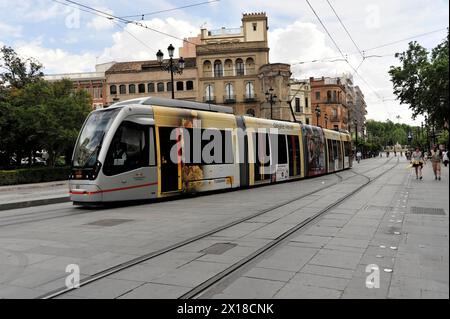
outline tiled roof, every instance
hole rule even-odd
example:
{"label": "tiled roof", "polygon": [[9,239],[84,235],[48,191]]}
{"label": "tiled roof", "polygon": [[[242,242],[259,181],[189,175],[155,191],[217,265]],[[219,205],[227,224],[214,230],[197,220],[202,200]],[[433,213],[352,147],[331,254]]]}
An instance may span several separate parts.
{"label": "tiled roof", "polygon": [[[145,61],[141,61],[119,62],[116,63],[106,71],[106,74],[116,73],[133,72],[139,72],[153,69],[160,70],[160,66],[157,60],[147,60]],[[185,68],[191,68],[196,67],[196,58],[185,58]],[[164,60],[163,64],[166,65],[168,60]],[[179,59],[174,59],[174,62],[177,63]]]}

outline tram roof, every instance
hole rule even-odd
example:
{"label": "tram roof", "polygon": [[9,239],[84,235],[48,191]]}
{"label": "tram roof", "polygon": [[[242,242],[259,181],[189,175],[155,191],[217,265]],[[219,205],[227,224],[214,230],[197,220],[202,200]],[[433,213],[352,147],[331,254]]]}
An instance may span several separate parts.
{"label": "tram roof", "polygon": [[233,109],[230,107],[220,105],[203,103],[182,100],[174,99],[170,99],[158,97],[146,97],[127,100],[122,102],[115,103],[110,107],[118,106],[116,107],[133,104],[149,105],[178,108],[192,109],[206,111],[222,113],[233,114]]}

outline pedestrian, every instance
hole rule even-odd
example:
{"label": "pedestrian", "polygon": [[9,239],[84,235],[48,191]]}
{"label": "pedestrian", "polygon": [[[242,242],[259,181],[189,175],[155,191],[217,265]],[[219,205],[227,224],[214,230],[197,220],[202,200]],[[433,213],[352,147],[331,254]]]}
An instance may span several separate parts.
{"label": "pedestrian", "polygon": [[416,179],[418,179],[422,180],[422,172],[423,164],[424,164],[422,152],[418,149],[420,148],[416,148],[416,149],[412,154],[412,162],[411,160],[412,165],[415,169]]}
{"label": "pedestrian", "polygon": [[361,151],[358,150],[356,156],[358,164],[359,162],[360,164],[360,162],[362,155]]}
{"label": "pedestrian", "polygon": [[426,151],[424,151],[423,156],[424,165],[426,165],[428,157],[428,152]]}
{"label": "pedestrian", "polygon": [[435,176],[435,180],[441,180],[441,152],[437,146],[434,146],[434,147],[431,152],[431,159],[433,170]]}
{"label": "pedestrian", "polygon": [[443,162],[445,166],[446,168],[449,162],[448,153],[448,152],[449,151],[445,150],[443,152]]}

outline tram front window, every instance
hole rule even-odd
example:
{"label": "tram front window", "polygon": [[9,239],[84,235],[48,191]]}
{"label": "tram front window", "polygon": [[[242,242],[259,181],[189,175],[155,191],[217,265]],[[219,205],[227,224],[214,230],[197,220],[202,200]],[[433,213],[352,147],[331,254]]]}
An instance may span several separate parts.
{"label": "tram front window", "polygon": [[74,152],[72,166],[78,168],[92,168],[95,164],[105,135],[119,111],[120,111],[120,108],[97,112],[93,112],[89,117],[84,126]]}

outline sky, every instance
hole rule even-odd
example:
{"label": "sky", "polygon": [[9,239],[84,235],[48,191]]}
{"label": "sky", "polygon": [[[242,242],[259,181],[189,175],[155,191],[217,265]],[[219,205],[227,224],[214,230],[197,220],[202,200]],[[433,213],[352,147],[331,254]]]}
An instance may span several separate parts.
{"label": "sky", "polygon": [[[392,84],[388,73],[390,66],[400,65],[394,54],[406,50],[409,40],[397,41],[412,37],[427,49],[431,49],[443,41],[447,33],[449,14],[449,0],[308,0],[335,42],[333,42],[305,0],[211,0],[207,3],[177,10],[155,13],[155,12],[205,2],[209,0],[191,0],[187,1],[169,0],[152,1],[148,0],[77,0],[75,1],[120,17],[137,15],[129,18],[141,22],[149,27],[174,36],[170,37],[132,24],[125,24],[86,12],[64,0],[0,0],[0,45],[12,46],[22,57],[33,57],[44,65],[46,74],[94,71],[95,64],[105,62],[155,59],[156,50],[161,49],[164,53],[171,42],[176,48],[182,46],[182,40],[175,39],[196,36],[202,27],[209,29],[241,27],[242,13],[265,12],[268,17],[269,31],[270,63],[289,63],[294,77],[299,79],[326,76],[340,76],[344,73],[353,74],[354,83],[360,86],[365,96],[368,111],[367,118],[382,121],[388,120],[419,126],[423,118],[419,117],[413,120],[408,105],[400,105],[393,94]],[[330,3],[350,35],[345,31],[332,9]],[[345,62],[340,52],[345,56],[349,63]],[[150,15],[141,16],[145,13],[154,13]]]}

